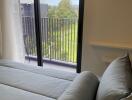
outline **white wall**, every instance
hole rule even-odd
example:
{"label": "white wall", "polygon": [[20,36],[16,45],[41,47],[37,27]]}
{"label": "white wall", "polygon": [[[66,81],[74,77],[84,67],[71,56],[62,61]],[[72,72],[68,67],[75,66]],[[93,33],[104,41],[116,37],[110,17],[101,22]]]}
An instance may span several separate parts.
{"label": "white wall", "polygon": [[131,52],[132,46],[132,0],[85,0],[85,7],[84,26],[83,45],[83,49],[82,66],[82,70],[89,70],[93,72],[98,75],[101,75],[107,67],[108,63],[112,61],[115,58],[122,55],[127,51]]}

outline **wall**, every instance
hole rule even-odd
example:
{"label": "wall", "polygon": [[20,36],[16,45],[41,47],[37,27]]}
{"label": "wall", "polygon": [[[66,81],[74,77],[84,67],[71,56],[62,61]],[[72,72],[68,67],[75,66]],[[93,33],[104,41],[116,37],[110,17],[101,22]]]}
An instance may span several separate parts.
{"label": "wall", "polygon": [[1,25],[1,2],[0,5],[0,59],[2,55],[2,38]]}
{"label": "wall", "polygon": [[1,19],[0,22],[0,59],[2,55],[2,39],[1,26]]}
{"label": "wall", "polygon": [[85,5],[84,26],[83,45],[83,49],[82,66],[82,70],[89,70],[93,72],[98,75],[101,75],[107,67],[110,62],[115,58],[122,55],[127,51],[131,53],[132,45],[132,0],[85,0]]}

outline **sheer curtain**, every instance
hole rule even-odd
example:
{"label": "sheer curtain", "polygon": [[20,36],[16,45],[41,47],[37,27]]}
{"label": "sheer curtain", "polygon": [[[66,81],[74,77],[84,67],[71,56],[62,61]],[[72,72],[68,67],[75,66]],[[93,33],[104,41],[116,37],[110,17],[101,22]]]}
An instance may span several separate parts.
{"label": "sheer curtain", "polygon": [[24,47],[22,31],[22,26],[21,22],[20,11],[19,0],[1,0],[0,2],[0,6],[1,12],[0,10],[1,30],[1,36],[0,36],[2,41],[1,45],[2,44],[0,48],[2,48],[1,57],[3,59],[7,59],[17,61],[22,61],[23,63],[24,59]]}

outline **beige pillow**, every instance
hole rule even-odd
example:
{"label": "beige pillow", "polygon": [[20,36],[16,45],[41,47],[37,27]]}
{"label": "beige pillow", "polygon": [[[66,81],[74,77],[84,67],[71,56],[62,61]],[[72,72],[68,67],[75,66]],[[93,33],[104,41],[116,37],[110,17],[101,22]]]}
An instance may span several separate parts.
{"label": "beige pillow", "polygon": [[56,100],[95,100],[95,97],[96,95],[99,82],[98,78],[92,73],[90,72],[84,71],[86,72],[82,72],[79,76],[77,76],[69,88],[61,95],[59,99]]}
{"label": "beige pillow", "polygon": [[130,60],[128,55],[127,55],[124,57],[118,58],[111,63],[108,67],[104,73],[100,82],[100,83],[97,94],[96,99],[97,100],[119,100],[128,96],[132,91],[132,70]]}

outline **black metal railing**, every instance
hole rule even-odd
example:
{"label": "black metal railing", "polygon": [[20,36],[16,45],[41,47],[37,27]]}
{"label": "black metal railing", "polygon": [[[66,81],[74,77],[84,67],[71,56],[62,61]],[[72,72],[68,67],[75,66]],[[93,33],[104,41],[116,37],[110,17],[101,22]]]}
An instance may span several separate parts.
{"label": "black metal railing", "polygon": [[[41,27],[42,47],[42,51],[43,59],[45,59],[49,61],[56,61],[64,63],[69,63],[76,64],[77,52],[77,39],[78,19],[57,18],[41,18]],[[36,37],[35,33],[34,18],[32,17],[22,16],[23,32],[25,46],[26,56],[28,56],[28,58],[35,57],[37,56],[36,47]]]}

